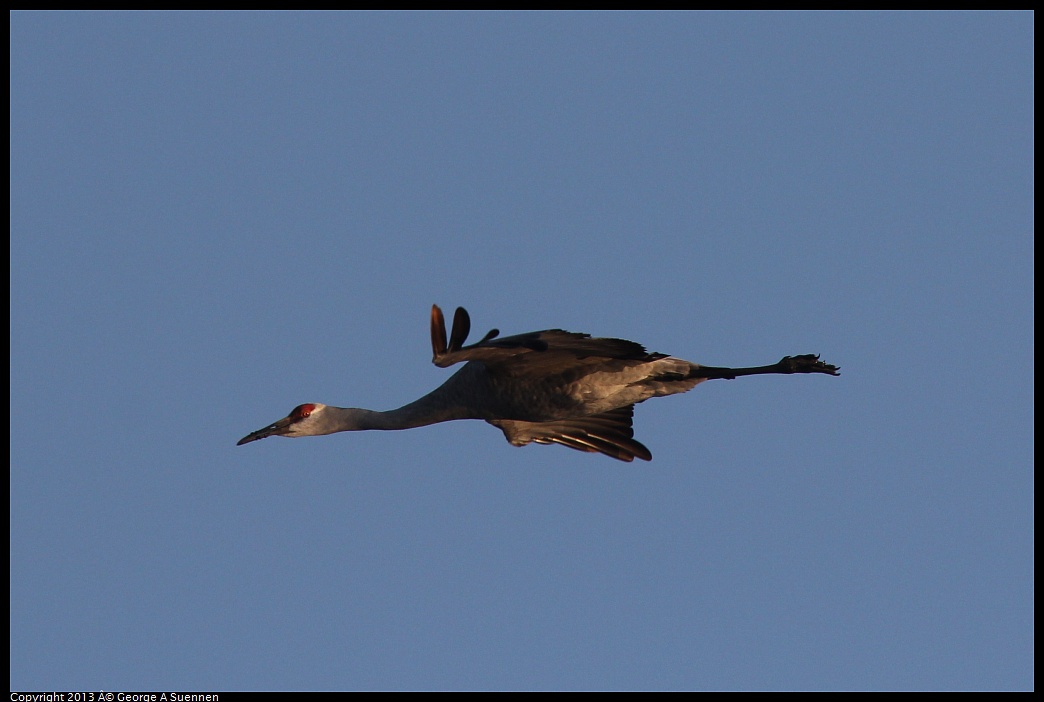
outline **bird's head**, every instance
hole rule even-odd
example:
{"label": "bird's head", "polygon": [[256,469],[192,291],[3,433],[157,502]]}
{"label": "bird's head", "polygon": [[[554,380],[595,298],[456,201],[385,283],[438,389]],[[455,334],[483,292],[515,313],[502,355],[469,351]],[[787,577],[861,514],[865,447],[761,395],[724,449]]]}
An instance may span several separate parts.
{"label": "bird's head", "polygon": [[324,420],[324,412],[328,406],[318,403],[307,403],[295,407],[288,416],[250,434],[238,441],[236,445],[241,445],[271,436],[300,437],[326,434],[331,432]]}

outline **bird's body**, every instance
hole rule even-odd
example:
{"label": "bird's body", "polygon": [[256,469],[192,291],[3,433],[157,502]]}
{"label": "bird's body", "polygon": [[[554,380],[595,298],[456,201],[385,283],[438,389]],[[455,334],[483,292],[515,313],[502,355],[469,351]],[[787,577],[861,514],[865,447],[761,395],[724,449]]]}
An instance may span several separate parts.
{"label": "bird's body", "polygon": [[340,408],[314,403],[297,406],[288,417],[242,438],[239,445],[272,435],[293,436],[321,435],[343,431],[405,429],[459,419],[482,419],[501,429],[511,444],[556,443],[580,450],[602,453],[621,460],[652,459],[647,448],[633,439],[632,420],[634,405],[650,398],[685,392],[704,380],[773,373],[822,373],[837,375],[839,370],[811,355],[789,357],[769,366],[731,369],[704,366],[659,353],[650,353],[637,343],[619,339],[599,338],[558,330],[547,330],[498,339],[494,329],[475,345],[463,346],[471,324],[465,309],[458,307],[448,343],[443,315],[435,305],[430,316],[434,364],[443,368],[463,361],[464,366],[433,392],[399,409],[383,412],[352,408]]}

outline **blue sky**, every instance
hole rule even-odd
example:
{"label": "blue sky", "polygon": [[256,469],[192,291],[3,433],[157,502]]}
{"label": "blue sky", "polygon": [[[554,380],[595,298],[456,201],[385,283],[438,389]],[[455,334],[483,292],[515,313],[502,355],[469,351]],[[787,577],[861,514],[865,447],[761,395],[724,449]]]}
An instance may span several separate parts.
{"label": "blue sky", "polygon": [[[1033,14],[899,14],[150,14],[12,13],[11,18],[11,689],[1033,689]],[[234,445],[303,401],[390,410],[427,392],[449,376],[430,364],[427,316],[431,304],[470,309],[475,336],[555,327],[624,338],[707,365],[758,365],[810,351],[843,368],[841,376],[770,377],[707,382],[689,394],[640,404],[634,426],[655,459],[630,465],[557,447],[513,447],[484,422]]]}

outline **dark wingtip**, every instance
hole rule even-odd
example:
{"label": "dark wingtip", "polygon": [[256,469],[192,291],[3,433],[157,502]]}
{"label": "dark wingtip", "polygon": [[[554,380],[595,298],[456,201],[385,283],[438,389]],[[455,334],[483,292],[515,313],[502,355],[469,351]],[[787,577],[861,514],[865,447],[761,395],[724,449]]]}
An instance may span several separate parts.
{"label": "dark wingtip", "polygon": [[431,338],[433,353],[433,361],[446,352],[447,348],[445,321],[441,309],[433,303],[431,311]]}
{"label": "dark wingtip", "polygon": [[470,331],[470,318],[466,310],[462,307],[458,307],[455,311],[449,345],[449,351],[457,351],[462,348]]}

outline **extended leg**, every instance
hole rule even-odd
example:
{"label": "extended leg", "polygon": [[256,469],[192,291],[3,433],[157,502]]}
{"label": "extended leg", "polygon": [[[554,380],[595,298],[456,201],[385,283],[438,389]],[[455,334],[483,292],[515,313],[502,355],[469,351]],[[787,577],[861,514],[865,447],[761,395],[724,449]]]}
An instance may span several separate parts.
{"label": "extended leg", "polygon": [[835,376],[839,375],[839,367],[820,361],[818,355],[807,354],[803,355],[785,357],[775,364],[765,366],[744,368],[732,368],[714,367],[701,365],[690,373],[688,377],[693,378],[722,379],[733,379],[740,376],[763,374],[825,373]]}

